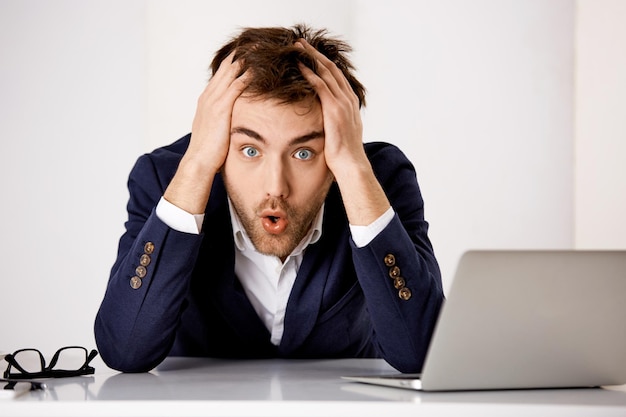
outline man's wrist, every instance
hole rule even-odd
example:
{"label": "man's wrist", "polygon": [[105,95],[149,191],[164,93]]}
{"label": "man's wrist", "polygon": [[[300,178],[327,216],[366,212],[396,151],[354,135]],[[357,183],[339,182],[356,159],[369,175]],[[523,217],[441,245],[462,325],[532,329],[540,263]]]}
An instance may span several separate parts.
{"label": "man's wrist", "polygon": [[192,157],[185,155],[181,161],[174,177],[164,192],[164,196],[167,201],[188,213],[196,214],[203,213],[209,198],[211,188],[216,172],[211,166],[203,163],[199,163],[198,158]]}
{"label": "man's wrist", "polygon": [[372,223],[390,208],[390,204],[385,193],[368,162],[367,166],[360,166],[352,171],[351,175],[344,175],[340,177],[335,177],[340,190],[348,218],[350,224],[358,226],[366,226]]}
{"label": "man's wrist", "polygon": [[366,226],[361,226],[349,225],[352,237],[352,239],[356,246],[360,248],[366,246],[384,230],[391,222],[396,213],[391,206],[387,211],[373,222]]}
{"label": "man's wrist", "polygon": [[169,227],[175,230],[186,233],[195,234],[199,234],[201,230],[204,218],[204,214],[191,214],[166,200],[163,196],[161,198],[156,207],[156,216]]}

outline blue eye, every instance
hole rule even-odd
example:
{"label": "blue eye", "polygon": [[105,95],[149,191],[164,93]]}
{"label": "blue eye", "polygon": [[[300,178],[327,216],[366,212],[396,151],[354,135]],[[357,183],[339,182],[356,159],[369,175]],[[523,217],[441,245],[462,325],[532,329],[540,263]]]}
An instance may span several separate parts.
{"label": "blue eye", "polygon": [[259,153],[257,149],[253,147],[249,146],[247,146],[242,149],[243,154],[247,157],[252,158],[258,156]]}
{"label": "blue eye", "polygon": [[314,153],[310,150],[306,149],[301,149],[297,151],[296,151],[294,155],[296,159],[304,160],[308,160],[312,158]]}

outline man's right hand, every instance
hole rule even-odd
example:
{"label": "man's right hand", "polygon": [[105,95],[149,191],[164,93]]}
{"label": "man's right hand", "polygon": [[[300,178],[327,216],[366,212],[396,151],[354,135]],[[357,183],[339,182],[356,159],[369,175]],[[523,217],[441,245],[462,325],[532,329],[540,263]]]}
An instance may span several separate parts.
{"label": "man's right hand", "polygon": [[248,72],[238,76],[241,70],[241,63],[237,61],[233,62],[234,52],[222,61],[218,70],[213,76],[199,98],[193,123],[190,144],[180,163],[175,175],[164,194],[166,200],[191,214],[200,214],[204,212],[208,199],[214,176],[221,168],[227,157],[230,141],[230,131],[232,112],[234,103],[248,85]]}

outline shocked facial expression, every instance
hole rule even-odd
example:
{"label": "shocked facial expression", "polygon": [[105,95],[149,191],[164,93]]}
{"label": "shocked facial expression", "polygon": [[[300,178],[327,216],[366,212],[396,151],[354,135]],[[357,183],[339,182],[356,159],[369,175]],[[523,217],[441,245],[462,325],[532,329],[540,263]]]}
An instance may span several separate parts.
{"label": "shocked facial expression", "polygon": [[295,249],[308,232],[328,193],[333,177],[325,162],[323,120],[320,104],[316,102],[282,104],[274,100],[251,99],[242,96],[236,102],[233,109],[229,152],[222,171],[228,194],[246,232],[257,250],[264,254],[276,256],[283,260]]}

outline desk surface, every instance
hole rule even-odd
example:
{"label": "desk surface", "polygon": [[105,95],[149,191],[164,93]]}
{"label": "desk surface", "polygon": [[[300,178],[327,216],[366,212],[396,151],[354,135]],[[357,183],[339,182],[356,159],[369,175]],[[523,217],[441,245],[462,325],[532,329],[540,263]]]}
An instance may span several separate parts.
{"label": "desk surface", "polygon": [[96,375],[90,376],[47,381],[48,390],[27,392],[14,399],[0,401],[0,416],[80,416],[136,415],[157,416],[185,415],[230,416],[386,416],[423,415],[427,416],[468,415],[494,416],[498,415],[571,416],[626,416],[626,390],[624,386],[607,389],[571,389],[430,393],[361,384],[340,379],[342,375],[396,372],[382,360],[371,359],[319,360],[240,360],[234,361],[199,358],[169,358],[151,373],[133,374],[120,374],[106,367],[99,359],[95,359]]}

